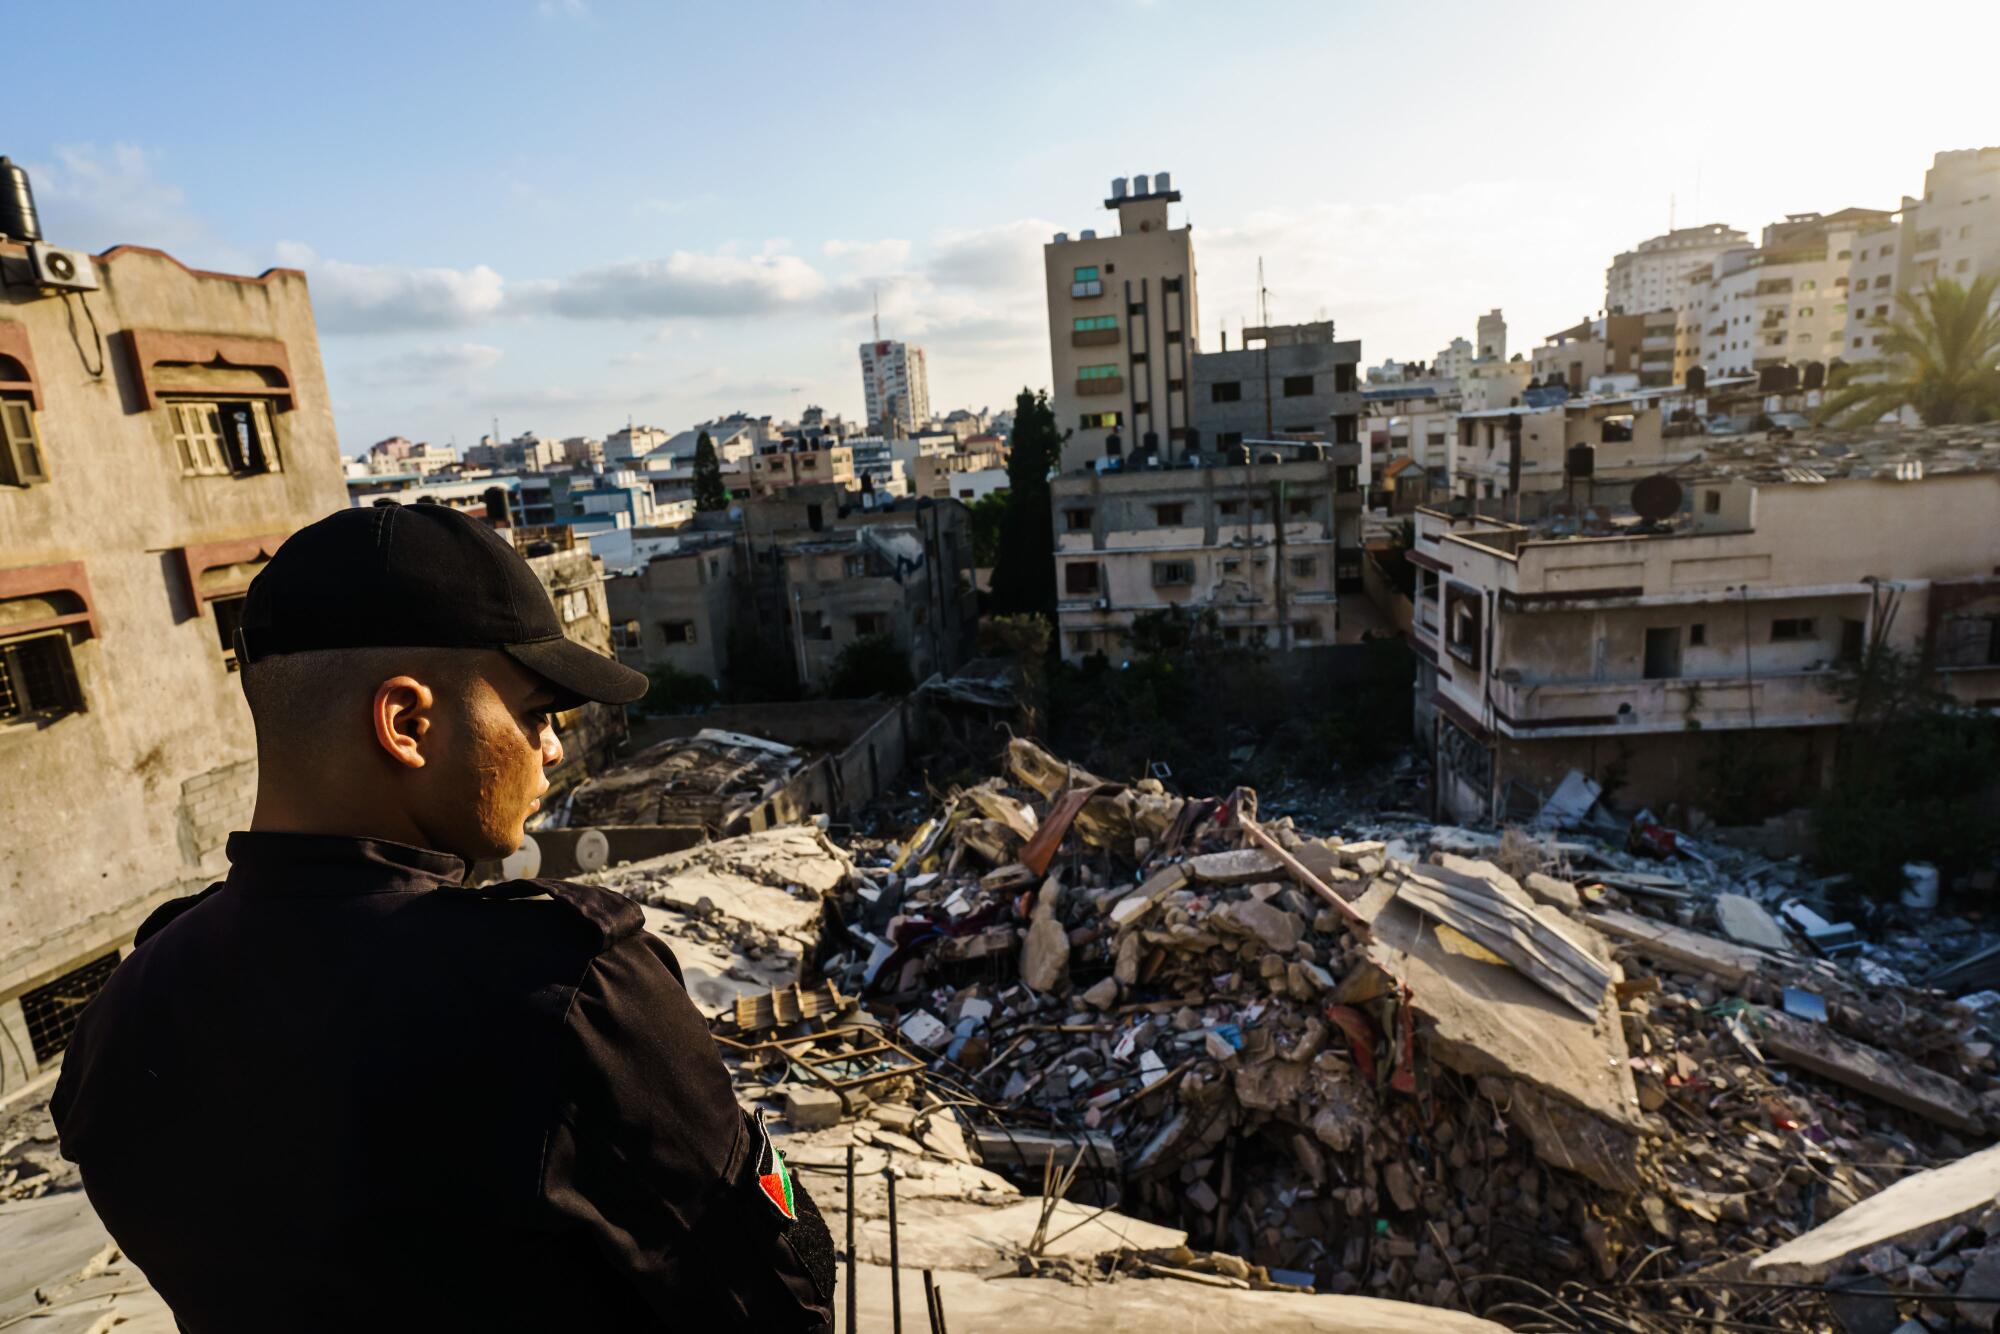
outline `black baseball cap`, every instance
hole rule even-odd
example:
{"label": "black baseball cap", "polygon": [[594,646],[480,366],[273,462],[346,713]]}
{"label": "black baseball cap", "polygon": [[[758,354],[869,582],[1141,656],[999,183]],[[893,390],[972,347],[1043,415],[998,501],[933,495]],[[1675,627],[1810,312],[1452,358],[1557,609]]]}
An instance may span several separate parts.
{"label": "black baseball cap", "polygon": [[566,637],[548,593],[525,559],[493,528],[446,505],[384,505],[338,511],[291,534],[251,583],[243,609],[238,650],[243,663],[292,652],[361,647],[458,647],[502,650],[557,688],[559,708],[592,701],[624,705],[640,698],[650,685],[645,675]]}

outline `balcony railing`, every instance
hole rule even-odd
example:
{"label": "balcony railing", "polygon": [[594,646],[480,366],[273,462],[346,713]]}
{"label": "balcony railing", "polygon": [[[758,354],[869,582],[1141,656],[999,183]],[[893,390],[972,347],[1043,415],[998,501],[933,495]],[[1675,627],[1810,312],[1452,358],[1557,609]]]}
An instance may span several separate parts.
{"label": "balcony railing", "polygon": [[1499,724],[1515,734],[1650,732],[1839,725],[1852,715],[1832,690],[1835,672],[1823,670],[1766,674],[1606,681],[1495,681],[1493,698]]}
{"label": "balcony railing", "polygon": [[1124,382],[1121,376],[1077,379],[1075,389],[1078,396],[1104,395],[1122,393],[1124,388]]}
{"label": "balcony railing", "polygon": [[1070,339],[1072,347],[1115,345],[1121,341],[1122,333],[1118,328],[1105,328],[1103,329],[1073,330]]}

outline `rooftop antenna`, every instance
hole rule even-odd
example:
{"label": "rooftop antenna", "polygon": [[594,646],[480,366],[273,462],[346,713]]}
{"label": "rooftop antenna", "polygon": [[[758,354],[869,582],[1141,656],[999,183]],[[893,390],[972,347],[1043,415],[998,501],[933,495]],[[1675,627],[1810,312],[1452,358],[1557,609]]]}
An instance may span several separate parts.
{"label": "rooftop antenna", "polygon": [[1263,260],[1261,255],[1258,260],[1258,306],[1260,322],[1265,327],[1269,328],[1268,301],[1269,290],[1265,285]]}
{"label": "rooftop antenna", "polygon": [[881,341],[879,310],[879,288],[874,291],[873,336],[875,341]]}

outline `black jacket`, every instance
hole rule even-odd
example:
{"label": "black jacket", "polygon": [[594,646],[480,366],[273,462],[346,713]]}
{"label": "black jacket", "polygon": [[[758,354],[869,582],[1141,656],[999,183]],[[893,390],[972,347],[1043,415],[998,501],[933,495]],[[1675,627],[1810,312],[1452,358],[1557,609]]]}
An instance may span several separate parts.
{"label": "black jacket", "polygon": [[105,1225],[193,1334],[263,1331],[449,1330],[620,1331],[830,1328],[834,1260],[827,1229],[795,1177],[795,1222],[759,1186],[772,1164],[762,1130],[741,1112],[706,1026],[684,992],[677,962],[627,899],[599,888],[537,880],[466,890],[459,858],[386,841],[273,833],[233,834],[227,881],[156,911],[75,1031],[52,1106],[63,1144]]}

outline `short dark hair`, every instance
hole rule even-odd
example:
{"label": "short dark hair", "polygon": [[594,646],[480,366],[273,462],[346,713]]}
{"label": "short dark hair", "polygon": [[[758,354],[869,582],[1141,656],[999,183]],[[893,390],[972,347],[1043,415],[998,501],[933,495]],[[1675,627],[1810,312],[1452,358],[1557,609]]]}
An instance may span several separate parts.
{"label": "short dark hair", "polygon": [[324,738],[340,718],[364,703],[381,681],[400,674],[412,674],[434,686],[456,691],[475,673],[481,648],[369,647],[314,650],[263,657],[243,667],[240,682],[254,721],[260,751]]}

